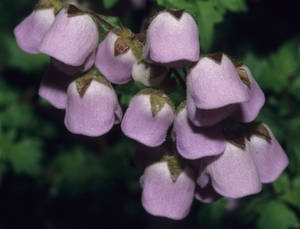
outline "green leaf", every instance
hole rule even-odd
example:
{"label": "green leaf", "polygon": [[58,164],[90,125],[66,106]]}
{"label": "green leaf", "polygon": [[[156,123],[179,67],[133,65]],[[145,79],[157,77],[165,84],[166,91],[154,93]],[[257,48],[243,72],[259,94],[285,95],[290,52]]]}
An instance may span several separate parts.
{"label": "green leaf", "polygon": [[196,6],[198,10],[196,16],[198,20],[198,22],[200,41],[202,53],[204,52],[204,53],[208,52],[210,48],[212,45],[214,38],[214,25],[223,21],[223,16],[220,12],[216,10],[216,5],[211,1],[196,1]]}
{"label": "green leaf", "polygon": [[219,0],[219,4],[224,6],[224,7],[230,11],[235,12],[247,12],[247,6],[245,1],[243,0]]}
{"label": "green leaf", "polygon": [[197,220],[200,225],[204,228],[208,228],[215,229],[222,228],[222,222],[226,215],[227,211],[227,209],[225,209],[226,199],[221,199],[209,205],[208,204],[202,205],[200,210],[197,215]]}
{"label": "green leaf", "polygon": [[49,63],[49,58],[47,55],[41,54],[29,54],[22,51],[18,46],[13,36],[5,36],[4,39],[4,43],[6,47],[7,47],[9,52],[7,62],[10,66],[18,69],[25,72],[26,73],[32,73],[45,66]]}
{"label": "green leaf", "polygon": [[290,186],[290,181],[288,175],[285,173],[283,173],[276,181],[272,183],[272,185],[276,193],[279,194],[283,193],[288,190],[289,190]]}
{"label": "green leaf", "polygon": [[41,170],[41,158],[42,160],[41,142],[37,140],[28,138],[21,140],[21,141],[14,144],[7,154],[8,160],[11,164],[13,169],[16,174],[22,174],[24,173],[28,175],[35,176],[40,174]]}
{"label": "green leaf", "polygon": [[260,229],[272,228],[281,229],[287,229],[291,227],[295,228],[299,227],[299,222],[294,212],[290,209],[284,204],[276,201],[271,201],[259,207],[260,218],[257,222],[257,228]]}
{"label": "green leaf", "polygon": [[103,4],[106,9],[109,9],[110,8],[118,2],[118,0],[102,0]]}

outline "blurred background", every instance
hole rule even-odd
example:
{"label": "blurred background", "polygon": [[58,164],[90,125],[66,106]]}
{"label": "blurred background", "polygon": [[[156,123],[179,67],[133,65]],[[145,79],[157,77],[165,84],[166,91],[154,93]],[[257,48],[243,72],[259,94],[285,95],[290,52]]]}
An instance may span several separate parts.
{"label": "blurred background", "polygon": [[[246,64],[265,93],[266,103],[257,119],[268,124],[289,157],[290,164],[278,180],[271,184],[264,185],[261,193],[237,200],[222,199],[212,204],[203,204],[195,200],[188,216],[180,221],[174,221],[149,215],[141,205],[141,189],[138,181],[142,173],[134,165],[132,160],[136,145],[134,141],[127,138],[121,133],[119,124],[107,134],[96,138],[75,135],[68,132],[63,123],[64,111],[56,109],[37,95],[40,82],[49,62],[49,57],[40,54],[32,56],[21,51],[16,44],[13,34],[13,28],[32,12],[36,0],[0,0],[0,7],[0,225],[0,229],[21,228],[43,228],[47,229],[66,228],[168,228],[199,228],[232,229],[236,228],[287,229],[300,228],[300,66],[300,0],[277,1],[265,0],[168,0],[147,1],[111,0],[92,0],[75,2],[103,15],[119,17],[123,25],[135,32],[143,30],[148,18],[163,8],[184,8],[198,19],[200,34],[201,52],[205,53],[221,51]],[[121,90],[121,103],[124,109],[138,89],[133,86]]]}

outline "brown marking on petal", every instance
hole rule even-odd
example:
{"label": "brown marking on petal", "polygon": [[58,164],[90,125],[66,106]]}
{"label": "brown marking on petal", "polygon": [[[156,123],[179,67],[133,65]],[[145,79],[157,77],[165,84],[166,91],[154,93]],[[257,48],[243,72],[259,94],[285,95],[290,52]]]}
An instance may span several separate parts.
{"label": "brown marking on petal", "polygon": [[248,86],[250,85],[250,81],[247,73],[245,69],[240,67],[236,67],[237,72],[242,82]]}
{"label": "brown marking on petal", "polygon": [[168,12],[172,15],[177,19],[180,20],[182,16],[185,11],[184,9],[180,10],[179,10],[170,9],[166,11]]}
{"label": "brown marking on petal", "polygon": [[151,94],[150,98],[151,108],[152,114],[154,118],[158,112],[161,111],[161,110],[166,102],[164,98],[161,96],[153,94]]}
{"label": "brown marking on petal", "polygon": [[84,95],[88,89],[93,79],[93,77],[81,77],[76,80],[76,84],[77,90],[81,98],[83,98]]}
{"label": "brown marking on petal", "polygon": [[114,55],[116,56],[127,52],[130,48],[130,47],[122,37],[120,37],[115,41],[114,50]]}
{"label": "brown marking on petal", "polygon": [[252,133],[253,134],[264,139],[268,141],[271,141],[271,137],[269,132],[265,126],[261,123],[258,123],[256,127],[257,128],[253,128]]}
{"label": "brown marking on petal", "polygon": [[68,6],[67,13],[69,15],[75,15],[84,14],[85,12],[77,7],[77,6],[71,4]]}
{"label": "brown marking on petal", "polygon": [[223,132],[225,137],[227,141],[236,146],[244,150],[246,145],[246,143],[244,135],[242,133],[238,133],[230,134],[227,132]]}
{"label": "brown marking on petal", "polygon": [[169,171],[170,171],[171,177],[174,183],[175,181],[176,183],[176,181],[179,176],[184,170],[183,162],[182,164],[179,160],[180,159],[178,159],[174,157],[174,158],[168,160],[167,163]]}
{"label": "brown marking on petal", "polygon": [[220,63],[222,61],[223,53],[221,52],[215,52],[217,53],[209,54],[206,56]]}

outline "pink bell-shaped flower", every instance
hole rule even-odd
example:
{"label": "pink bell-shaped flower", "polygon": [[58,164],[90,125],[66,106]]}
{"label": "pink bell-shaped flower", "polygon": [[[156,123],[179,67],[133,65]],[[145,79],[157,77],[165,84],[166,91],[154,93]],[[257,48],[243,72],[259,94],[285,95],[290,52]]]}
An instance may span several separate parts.
{"label": "pink bell-shaped flower", "polygon": [[65,124],[68,130],[73,133],[89,136],[99,136],[108,132],[116,122],[116,119],[120,119],[121,111],[118,103],[116,94],[107,80],[102,77],[96,77],[88,75],[78,79],[70,84],[67,93],[68,97],[65,119]]}
{"label": "pink bell-shaped flower", "polygon": [[179,107],[179,111],[177,111],[177,115],[174,121],[173,136],[176,143],[177,149],[182,156],[187,159],[198,159],[203,157],[208,156],[218,155],[224,152],[226,144],[224,135],[223,136],[220,124],[208,127],[200,127],[196,126],[189,120],[186,109],[184,103]]}
{"label": "pink bell-shaped flower", "polygon": [[289,161],[284,151],[274,136],[272,132],[267,125],[263,124],[259,124],[252,132],[249,143],[253,157],[254,157],[259,172],[260,178],[262,183],[269,183],[275,181],[280,175],[287,166]]}
{"label": "pink bell-shaped flower", "polygon": [[[207,57],[202,57],[190,71],[187,77],[187,108],[190,119],[195,125],[202,126],[206,126],[213,125],[228,117],[236,108],[236,104],[249,101],[249,96],[246,89],[237,72],[234,65],[229,58],[221,53],[217,53]],[[209,116],[211,116],[211,121],[209,121]]]}
{"label": "pink bell-shaped flower", "polygon": [[178,220],[183,219],[188,213],[194,197],[195,188],[195,184],[194,177],[195,175],[193,170],[186,166],[183,170],[179,175],[176,180],[172,179],[171,173],[167,162],[158,162],[153,164],[146,168],[143,175],[140,180],[143,189],[142,196],[142,204],[146,211],[155,216],[159,216],[166,217],[171,219]]}
{"label": "pink bell-shaped flower", "polygon": [[146,62],[159,64],[164,66],[177,68],[184,67],[190,62],[194,62],[199,59],[200,51],[200,46],[198,36],[198,28],[195,19],[188,13],[183,10],[167,10],[158,14],[151,22],[147,31],[146,42],[143,51],[143,57]]}
{"label": "pink bell-shaped flower", "polygon": [[53,22],[55,18],[54,11],[54,7],[49,8],[36,9],[26,18],[14,29],[14,33],[18,45],[23,51],[32,54],[36,54],[40,52],[37,49],[41,41],[45,34],[48,30]]}
{"label": "pink bell-shaped flower", "polygon": [[142,44],[136,39],[130,39],[133,35],[129,29],[123,28],[117,28],[110,31],[104,41],[100,43],[98,47],[96,56],[95,65],[104,76],[111,82],[117,84],[124,84],[128,82],[132,79],[131,73],[133,65],[137,62],[138,58],[138,52],[141,52]]}
{"label": "pink bell-shaped flower", "polygon": [[40,44],[38,50],[42,53],[44,53],[68,65],[77,66],[82,65],[90,55],[90,54],[96,50],[98,43],[99,35],[97,26],[89,14],[83,12],[80,14],[74,14],[68,13],[71,9],[75,8],[79,10],[78,8],[72,5],[69,5],[68,10],[62,9],[56,17],[53,23],[45,35]]}
{"label": "pink bell-shaped flower", "polygon": [[197,179],[197,183],[203,189],[211,180],[211,183],[216,192],[225,197],[232,198],[238,198],[257,193],[261,191],[262,185],[260,179],[258,170],[254,159],[251,152],[251,149],[248,144],[245,145],[245,149],[243,149],[228,142],[227,141],[225,151],[221,155],[203,158],[201,164],[206,168],[199,171],[199,176]]}
{"label": "pink bell-shaped flower", "polygon": [[238,104],[237,109],[230,117],[239,122],[244,123],[252,122],[257,116],[265,101],[265,97],[262,91],[250,72],[249,68],[244,65],[237,67],[237,70],[240,76],[247,83],[244,83],[244,87],[245,87],[249,95],[250,99],[249,101],[243,102]]}
{"label": "pink bell-shaped flower", "polygon": [[125,112],[121,126],[123,133],[127,136],[138,141],[143,144],[147,146],[153,147],[161,145],[165,140],[167,131],[169,127],[172,123],[174,118],[174,109],[173,104],[167,96],[158,91],[151,89],[145,89],[136,94],[132,99],[126,112]]}
{"label": "pink bell-shaped flower", "polygon": [[54,66],[50,64],[45,73],[41,82],[40,87],[38,92],[40,97],[41,97],[49,102],[55,107],[59,109],[65,109],[67,105],[67,89],[70,83],[78,77],[78,75],[68,75],[64,73],[59,70]]}
{"label": "pink bell-shaped flower", "polygon": [[188,94],[190,94],[195,103],[196,107],[203,109],[214,109],[226,106],[226,105],[244,102],[249,100],[249,96],[246,89],[237,72],[235,67],[229,58],[225,55],[219,53],[221,59],[222,60],[218,61],[210,57],[204,57],[199,60],[196,65],[192,68],[187,77]]}

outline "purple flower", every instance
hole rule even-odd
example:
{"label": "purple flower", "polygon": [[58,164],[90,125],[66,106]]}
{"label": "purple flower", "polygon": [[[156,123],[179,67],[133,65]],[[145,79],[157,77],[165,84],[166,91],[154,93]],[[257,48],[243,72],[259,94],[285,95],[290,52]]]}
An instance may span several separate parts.
{"label": "purple flower", "polygon": [[86,135],[87,136],[99,136],[108,132],[115,123],[119,121],[121,115],[121,111],[117,100],[117,96],[107,80],[102,77],[97,77],[88,75],[78,79],[70,84],[67,91],[68,99],[67,108],[66,106],[65,124],[68,130],[73,133]]}
{"label": "purple flower", "polygon": [[173,135],[174,141],[176,141],[177,150],[184,158],[191,159],[198,159],[207,156],[211,156],[221,154],[225,149],[226,142],[225,141],[225,137],[223,136],[220,124],[208,127],[199,127],[194,125],[189,119],[187,115],[187,111],[185,107],[178,111],[176,117],[174,121]]}
{"label": "purple flower", "polygon": [[181,172],[175,181],[172,179],[170,171],[168,166],[168,162],[157,162],[146,168],[143,175],[140,180],[141,184],[143,188],[142,197],[142,203],[146,211],[153,215],[165,217],[170,218],[175,220],[179,220],[185,217],[188,213],[194,197],[195,187],[194,175],[194,171],[187,167]]}
{"label": "purple flower", "polygon": [[235,67],[228,57],[220,52],[210,57],[202,57],[193,68],[192,68],[187,77],[187,108],[189,117],[194,124],[200,126],[208,126],[216,124],[226,118],[237,108],[236,104],[249,101],[249,96],[246,89],[237,72]]}
{"label": "purple flower", "polygon": [[[249,144],[258,169],[259,175],[262,183],[269,183],[275,181],[280,175],[287,166],[289,161],[284,151],[274,136],[272,132],[267,125],[263,124],[259,124],[256,129],[251,135]],[[256,131],[259,130],[259,132]]]}
{"label": "purple flower", "polygon": [[84,13],[78,15],[74,15],[68,14],[66,10],[62,9],[56,17],[53,23],[45,35],[40,44],[38,50],[42,53],[44,53],[68,65],[77,66],[82,65],[91,54],[93,52],[96,50],[98,43],[99,36],[97,26],[93,19],[88,14]]}
{"label": "purple flower", "polygon": [[78,77],[78,75],[68,75],[62,72],[55,67],[51,64],[50,64],[45,73],[41,82],[41,84],[38,92],[39,96],[43,98],[49,102],[55,107],[59,109],[65,109],[67,105],[67,89],[70,83]]}
{"label": "purple flower", "polygon": [[214,190],[213,186],[212,185],[210,181],[206,186],[202,188],[198,185],[196,187],[195,194],[195,198],[200,201],[204,203],[210,203],[214,202],[223,197],[224,196],[222,196]]}
{"label": "purple flower", "polygon": [[239,122],[245,123],[252,122],[257,116],[265,101],[265,97],[262,91],[257,83],[253,77],[249,69],[244,65],[241,66],[236,68],[240,76],[241,77],[248,83],[243,85],[246,89],[249,95],[250,99],[249,101],[243,102],[238,104],[237,109],[230,117]]}
{"label": "purple flower", "polygon": [[173,67],[177,68],[186,66],[189,62],[193,62],[199,60],[200,50],[200,46],[198,38],[198,28],[195,19],[188,13],[183,10],[167,10],[158,14],[151,22],[147,31],[146,43],[143,50],[143,57],[146,62],[160,64],[167,67]]}
{"label": "purple flower", "polygon": [[221,155],[203,158],[202,163],[203,168],[200,169],[199,176],[197,180],[197,184],[202,188],[208,185],[210,180],[212,185],[216,192],[225,197],[232,198],[238,198],[257,193],[261,191],[262,186],[256,164],[251,152],[251,149],[247,143],[244,149],[227,142],[225,151]]}
{"label": "purple flower", "polygon": [[107,36],[103,42],[101,42],[97,50],[95,65],[104,76],[111,82],[117,84],[123,84],[128,82],[132,79],[131,75],[132,67],[137,61],[137,52],[141,52],[137,49],[142,49],[142,45],[139,41],[129,39],[133,35],[129,29],[123,28],[118,28],[111,31]]}
{"label": "purple flower", "polygon": [[45,9],[36,9],[26,18],[14,29],[14,33],[18,45],[23,51],[32,54],[36,54],[40,52],[37,49],[41,41],[45,34],[48,30],[53,22],[55,18],[54,12],[54,8],[49,8]]}
{"label": "purple flower", "polygon": [[226,118],[230,116],[237,108],[237,104],[230,104],[223,107],[212,109],[203,109],[197,108],[194,101],[188,93],[187,95],[187,110],[188,116],[192,123],[195,125],[200,127],[211,126],[215,125],[222,121]]}
{"label": "purple flower", "polygon": [[144,89],[133,97],[126,112],[125,112],[121,126],[123,133],[127,136],[138,141],[143,144],[147,146],[153,147],[158,146],[165,141],[167,131],[169,127],[172,123],[174,118],[174,111],[173,104],[170,100],[166,95],[154,90],[150,89]]}

